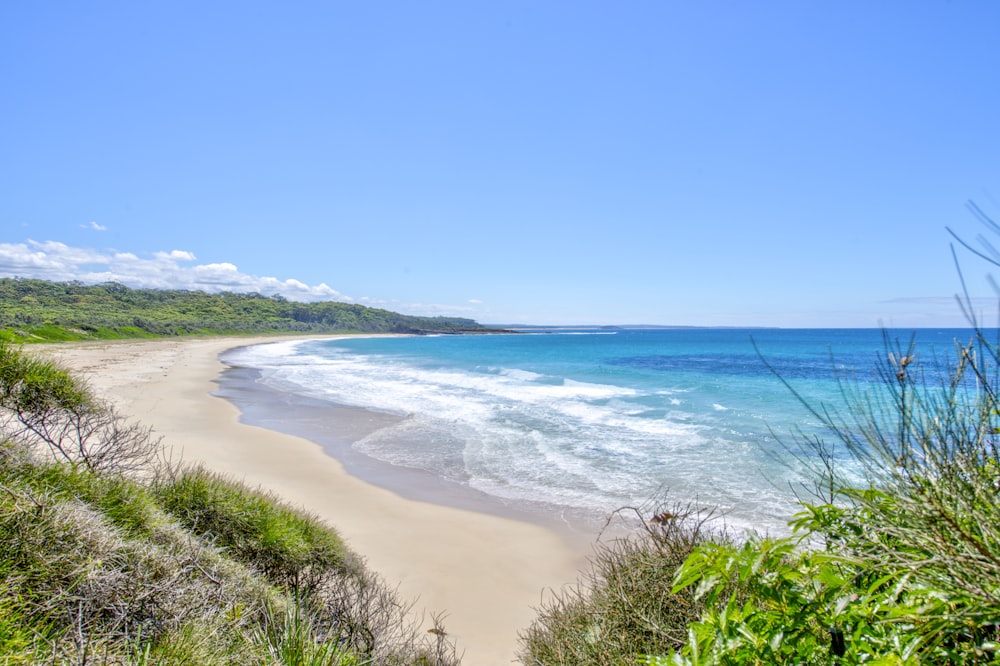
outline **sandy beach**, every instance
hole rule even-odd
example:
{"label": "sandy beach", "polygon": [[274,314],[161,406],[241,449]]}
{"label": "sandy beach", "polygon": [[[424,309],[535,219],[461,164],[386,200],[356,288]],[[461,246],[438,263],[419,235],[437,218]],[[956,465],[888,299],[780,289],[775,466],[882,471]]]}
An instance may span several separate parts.
{"label": "sandy beach", "polygon": [[173,455],[271,491],[328,522],[370,566],[398,588],[403,599],[417,599],[416,610],[426,612],[428,628],[431,613],[445,614],[444,626],[464,655],[463,663],[474,666],[512,663],[517,650],[517,632],[528,627],[545,595],[575,581],[588,553],[584,547],[540,525],[421,501],[410,500],[347,474],[342,465],[310,440],[240,423],[238,410],[226,400],[212,395],[215,380],[226,367],[217,357],[228,348],[278,340],[274,337],[182,339],[71,344],[31,348],[54,358],[83,375],[98,394],[112,401],[125,413],[154,428]]}

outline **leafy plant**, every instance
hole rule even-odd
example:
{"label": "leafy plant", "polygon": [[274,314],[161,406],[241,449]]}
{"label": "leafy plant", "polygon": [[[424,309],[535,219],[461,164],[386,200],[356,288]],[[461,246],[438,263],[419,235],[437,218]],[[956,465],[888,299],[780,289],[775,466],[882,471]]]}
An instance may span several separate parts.
{"label": "leafy plant", "polygon": [[280,622],[272,622],[267,629],[258,629],[254,634],[254,640],[266,648],[272,663],[284,666],[360,666],[366,662],[362,660],[355,654],[343,648],[336,634],[321,636],[313,625],[308,616],[302,612],[301,604],[296,602],[289,604]]}
{"label": "leafy plant", "polygon": [[[674,593],[692,589],[707,609],[689,628],[685,646],[642,661],[651,664],[1000,664],[1000,467],[998,386],[1000,354],[997,332],[980,327],[967,294],[962,302],[973,328],[969,341],[957,341],[949,361],[918,359],[913,337],[906,345],[887,339],[885,361],[877,367],[878,382],[874,386],[843,382],[844,413],[804,403],[865,474],[861,485],[836,466],[831,446],[820,439],[799,438],[800,450],[811,454],[819,502],[803,502],[803,512],[792,519],[793,536],[785,539],[751,539],[742,544],[712,543],[700,545],[676,573]],[[1000,266],[1000,253],[979,253]]]}

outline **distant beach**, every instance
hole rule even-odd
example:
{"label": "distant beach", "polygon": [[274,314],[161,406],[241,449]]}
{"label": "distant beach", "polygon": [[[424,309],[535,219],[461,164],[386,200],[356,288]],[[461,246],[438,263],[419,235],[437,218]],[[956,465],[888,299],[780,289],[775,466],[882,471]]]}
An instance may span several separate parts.
{"label": "distant beach", "polygon": [[[487,509],[496,503],[466,502],[474,495],[430,497],[434,484],[420,484],[423,501],[410,499],[349,474],[328,448],[349,445],[350,440],[390,423],[395,416],[323,403],[324,419],[336,418],[336,426],[326,429],[325,450],[315,441],[281,431],[273,421],[270,428],[241,423],[240,410],[215,392],[260,390],[237,375],[221,387],[215,382],[227,367],[218,358],[225,350],[292,337],[170,339],[57,345],[33,348],[79,372],[99,394],[115,403],[122,411],[154,429],[174,456],[275,492],[292,505],[306,509],[335,527],[357,553],[391,584],[398,583],[402,597],[418,600],[415,609],[428,614],[444,613],[444,624],[469,664],[509,664],[517,649],[517,632],[529,626],[546,592],[574,583],[588,553],[584,539],[575,542],[549,528]],[[248,414],[258,425],[280,417],[281,410],[309,411],[309,404],[296,398],[294,404]],[[270,392],[264,400],[274,406],[277,396]]]}

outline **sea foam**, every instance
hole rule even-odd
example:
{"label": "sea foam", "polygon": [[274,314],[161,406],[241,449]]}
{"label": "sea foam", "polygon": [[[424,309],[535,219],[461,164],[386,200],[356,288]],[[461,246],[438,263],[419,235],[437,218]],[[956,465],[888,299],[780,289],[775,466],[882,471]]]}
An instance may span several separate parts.
{"label": "sea foam", "polygon": [[[538,502],[600,514],[643,503],[664,489],[672,499],[694,501],[726,512],[730,523],[780,531],[795,508],[794,485],[808,479],[773,433],[820,433],[819,424],[772,371],[781,368],[803,398],[823,403],[841,399],[835,371],[843,367],[867,369],[882,342],[879,331],[747,331],[707,329],[695,330],[591,332],[561,331],[575,335],[453,336],[405,338],[373,338],[277,343],[240,349],[227,354],[227,362],[258,369],[261,382],[287,393],[399,415],[403,419],[354,443],[355,450],[389,465],[421,470],[509,502]],[[766,365],[751,343],[751,334],[768,360]]]}

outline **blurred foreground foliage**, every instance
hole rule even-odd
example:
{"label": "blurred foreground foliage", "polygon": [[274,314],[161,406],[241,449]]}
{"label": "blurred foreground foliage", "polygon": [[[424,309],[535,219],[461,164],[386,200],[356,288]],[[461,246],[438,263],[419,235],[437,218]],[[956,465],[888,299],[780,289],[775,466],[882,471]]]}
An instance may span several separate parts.
{"label": "blurred foreground foliage", "polygon": [[342,302],[301,303],[254,293],[210,293],[181,290],[133,289],[112,282],[95,285],[16,278],[0,278],[0,336],[10,341],[33,342],[196,335],[274,333],[479,333],[492,331],[470,319],[449,317],[418,317]]}

